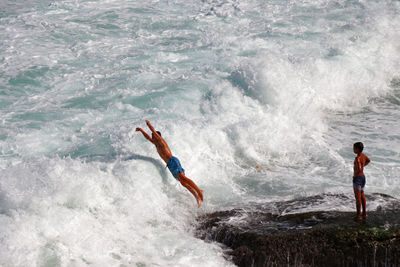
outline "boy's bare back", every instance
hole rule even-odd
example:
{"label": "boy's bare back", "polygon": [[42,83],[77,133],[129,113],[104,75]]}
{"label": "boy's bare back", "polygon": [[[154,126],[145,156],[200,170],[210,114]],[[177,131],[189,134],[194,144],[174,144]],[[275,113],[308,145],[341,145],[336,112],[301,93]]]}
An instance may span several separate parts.
{"label": "boy's bare back", "polygon": [[153,144],[156,146],[157,150],[157,151],[160,156],[165,162],[166,163],[168,163],[168,161],[172,156],[172,154],[169,147],[165,141],[161,136],[157,134],[153,134],[152,141],[153,139]]}

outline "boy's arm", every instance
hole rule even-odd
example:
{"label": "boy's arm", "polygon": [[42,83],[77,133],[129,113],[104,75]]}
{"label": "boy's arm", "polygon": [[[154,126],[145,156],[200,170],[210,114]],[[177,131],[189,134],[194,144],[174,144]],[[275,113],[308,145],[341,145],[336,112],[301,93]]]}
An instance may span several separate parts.
{"label": "boy's arm", "polygon": [[365,166],[369,164],[370,162],[370,160],[368,156],[366,156],[365,165]]}
{"label": "boy's arm", "polygon": [[138,127],[137,129],[136,127],[136,131],[140,131],[146,139],[153,143],[153,141],[151,137],[142,129]]}
{"label": "boy's arm", "polygon": [[146,123],[150,130],[154,133],[155,131],[154,127],[152,126],[148,120],[146,120]]}
{"label": "boy's arm", "polygon": [[147,119],[146,122],[146,123],[149,128],[150,129],[152,133],[156,135],[156,137],[159,137],[159,135],[154,128]]}

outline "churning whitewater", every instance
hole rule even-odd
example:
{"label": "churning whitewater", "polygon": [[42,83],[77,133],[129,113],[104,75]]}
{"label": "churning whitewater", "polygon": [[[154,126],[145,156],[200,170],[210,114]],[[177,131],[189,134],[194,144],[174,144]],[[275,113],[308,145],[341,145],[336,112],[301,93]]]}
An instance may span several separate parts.
{"label": "churning whitewater", "polygon": [[[367,180],[366,193],[383,193],[400,198],[400,1],[391,0],[280,1],[276,0],[210,0],[136,1],[46,0],[18,1],[2,0],[0,7],[0,266],[232,266],[219,245],[198,240],[193,234],[197,216],[207,212],[240,206],[247,203],[269,203],[325,193],[352,195],[353,142],[362,141],[372,162],[365,170]],[[152,145],[135,131],[135,127],[146,127],[145,120],[149,120],[162,135],[185,169],[185,174],[204,190],[204,204],[199,210],[193,196],[174,179]],[[354,211],[354,203],[344,203],[328,198],[314,207],[302,207],[302,210],[319,209]],[[367,203],[374,210],[380,201]]]}

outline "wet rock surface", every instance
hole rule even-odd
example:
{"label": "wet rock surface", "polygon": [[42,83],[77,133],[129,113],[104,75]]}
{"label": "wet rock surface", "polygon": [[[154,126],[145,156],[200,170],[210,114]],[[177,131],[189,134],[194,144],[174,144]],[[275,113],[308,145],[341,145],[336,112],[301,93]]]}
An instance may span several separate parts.
{"label": "wet rock surface", "polygon": [[[344,212],[332,210],[317,210],[324,207],[324,201],[335,201],[339,206],[352,200],[347,195],[330,195],[316,196],[284,202],[274,203],[249,205],[245,207],[211,213],[199,217],[197,229],[197,236],[202,239],[222,243],[227,247],[226,256],[239,266],[400,266],[400,201],[387,195],[378,194],[368,195],[366,200],[375,205],[375,210],[368,213],[368,219],[361,221],[354,221],[355,212]],[[301,211],[307,208],[312,211]]]}

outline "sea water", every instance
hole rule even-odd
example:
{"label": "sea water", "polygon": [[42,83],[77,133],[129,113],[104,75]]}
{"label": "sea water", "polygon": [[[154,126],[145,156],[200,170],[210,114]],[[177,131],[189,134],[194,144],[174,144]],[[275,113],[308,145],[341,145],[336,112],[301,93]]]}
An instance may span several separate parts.
{"label": "sea water", "polygon": [[[316,195],[327,196],[320,209],[354,210],[354,203],[336,201],[335,194],[352,195],[353,142],[362,141],[372,162],[366,167],[367,193],[384,193],[400,198],[400,1],[391,0],[321,0],[317,1],[299,0],[175,0],[171,1],[73,0],[1,0],[0,5],[0,266],[233,266],[223,256],[223,247],[194,238],[196,216],[209,212],[256,203],[269,203]],[[187,174],[204,192],[204,205],[198,210],[193,196],[174,179],[152,145],[134,130],[139,126],[148,131],[144,120],[149,120],[162,134],[175,156],[179,157]],[[372,211],[378,205],[370,202]]]}

